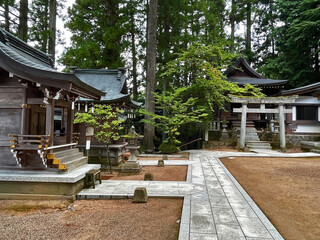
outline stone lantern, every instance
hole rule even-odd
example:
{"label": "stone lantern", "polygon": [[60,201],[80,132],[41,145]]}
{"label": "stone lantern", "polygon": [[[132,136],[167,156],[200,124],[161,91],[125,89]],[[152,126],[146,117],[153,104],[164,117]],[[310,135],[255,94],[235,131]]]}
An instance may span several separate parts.
{"label": "stone lantern", "polygon": [[124,137],[128,139],[128,144],[126,147],[127,151],[128,149],[130,153],[130,156],[128,160],[124,165],[122,169],[122,172],[129,173],[136,173],[141,172],[141,167],[138,161],[137,162],[136,150],[140,148],[138,140],[142,137],[141,136],[135,132],[135,130],[134,126],[132,126],[129,131],[129,133],[125,136]]}

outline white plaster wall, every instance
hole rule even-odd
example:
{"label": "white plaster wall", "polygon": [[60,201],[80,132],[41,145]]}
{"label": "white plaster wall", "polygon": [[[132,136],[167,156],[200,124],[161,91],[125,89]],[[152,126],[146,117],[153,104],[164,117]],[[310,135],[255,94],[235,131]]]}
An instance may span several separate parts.
{"label": "white plaster wall", "polygon": [[298,125],[296,130],[295,133],[320,133],[320,124],[315,124],[311,125]]}
{"label": "white plaster wall", "polygon": [[296,106],[292,106],[292,121],[296,121]]}
{"label": "white plaster wall", "polygon": [[295,103],[304,104],[312,103],[313,104],[320,104],[320,101],[316,98],[318,97],[308,96],[300,96],[296,99]]}

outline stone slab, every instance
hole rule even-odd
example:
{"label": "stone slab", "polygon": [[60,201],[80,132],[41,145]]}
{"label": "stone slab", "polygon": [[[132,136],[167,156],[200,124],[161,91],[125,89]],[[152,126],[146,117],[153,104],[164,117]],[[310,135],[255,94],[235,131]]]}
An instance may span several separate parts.
{"label": "stone slab", "polygon": [[0,181],[25,182],[35,182],[68,183],[74,183],[85,177],[86,173],[91,170],[95,170],[100,169],[101,165],[99,164],[87,164],[70,172],[60,173],[49,172],[43,171],[18,171],[0,170]]}

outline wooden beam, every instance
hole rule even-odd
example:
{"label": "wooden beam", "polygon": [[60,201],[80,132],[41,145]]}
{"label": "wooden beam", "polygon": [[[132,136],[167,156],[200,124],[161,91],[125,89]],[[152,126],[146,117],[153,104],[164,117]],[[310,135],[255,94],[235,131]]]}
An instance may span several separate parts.
{"label": "wooden beam", "polygon": [[60,107],[67,108],[71,107],[71,102],[70,102],[63,100],[54,100],[55,107]]}
{"label": "wooden beam", "polygon": [[49,104],[46,105],[46,135],[50,135],[51,137],[51,141],[49,145],[49,146],[53,146],[54,130],[54,101],[51,99]]}
{"label": "wooden beam", "polygon": [[[247,113],[279,113],[279,109],[278,108],[274,109],[269,109],[253,108],[248,108],[247,111]],[[233,108],[233,112],[236,113],[242,113],[242,108]],[[292,109],[284,109],[284,113],[292,113]]]}
{"label": "wooden beam", "polygon": [[28,98],[27,100],[27,104],[38,105],[44,104],[43,99],[44,98]]}

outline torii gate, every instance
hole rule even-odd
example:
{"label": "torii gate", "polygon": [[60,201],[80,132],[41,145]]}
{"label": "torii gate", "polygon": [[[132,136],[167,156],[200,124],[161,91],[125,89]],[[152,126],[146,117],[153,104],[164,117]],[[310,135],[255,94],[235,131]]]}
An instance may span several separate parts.
{"label": "torii gate", "polygon": [[[285,104],[294,103],[297,96],[283,97],[267,97],[263,98],[245,97],[237,97],[231,96],[231,103],[241,103],[243,107],[239,108],[234,108],[233,111],[235,113],[241,113],[241,117],[240,140],[240,149],[244,149],[245,147],[246,125],[247,113],[279,113],[279,120],[280,142],[280,148],[284,151],[286,147],[285,132],[285,121],[284,114],[288,113],[292,113],[292,109],[285,109]],[[270,109],[265,109],[265,104],[274,104],[278,105],[278,108]],[[248,108],[248,103],[255,104],[260,104],[260,108]]]}

